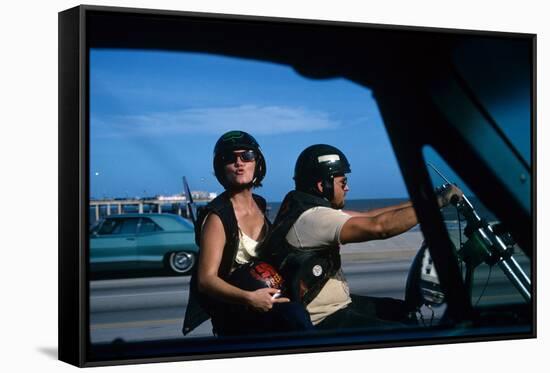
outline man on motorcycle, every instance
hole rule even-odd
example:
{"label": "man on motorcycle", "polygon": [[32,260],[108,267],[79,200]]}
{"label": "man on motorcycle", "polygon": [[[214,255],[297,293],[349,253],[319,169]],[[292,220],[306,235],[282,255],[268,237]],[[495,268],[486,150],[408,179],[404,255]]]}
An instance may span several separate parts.
{"label": "man on motorcycle", "polygon": [[[389,238],[407,231],[418,223],[412,202],[365,212],[343,211],[346,194],[349,190],[346,174],[351,172],[348,160],[341,151],[330,145],[318,144],[306,148],[297,159],[294,173],[295,189],[287,194],[275,220],[273,229],[262,248],[261,257],[278,267],[287,284],[285,295],[296,301],[302,301],[306,306],[313,324],[319,329],[350,327],[393,326],[410,321],[410,311],[401,300],[386,298],[375,298],[350,294],[349,287],[341,268],[340,245],[344,244]],[[443,207],[449,204],[453,195],[461,199],[462,193],[456,186],[450,186],[438,194],[439,207]]]}

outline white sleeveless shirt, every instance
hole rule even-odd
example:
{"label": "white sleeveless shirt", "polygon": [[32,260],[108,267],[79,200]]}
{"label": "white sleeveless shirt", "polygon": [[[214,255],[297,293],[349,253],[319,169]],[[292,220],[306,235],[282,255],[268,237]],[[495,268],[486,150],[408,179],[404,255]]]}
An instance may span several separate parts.
{"label": "white sleeveless shirt", "polygon": [[245,264],[249,262],[254,258],[257,257],[256,249],[258,245],[259,241],[253,239],[247,235],[238,227],[239,233],[239,243],[235,260],[239,264]]}

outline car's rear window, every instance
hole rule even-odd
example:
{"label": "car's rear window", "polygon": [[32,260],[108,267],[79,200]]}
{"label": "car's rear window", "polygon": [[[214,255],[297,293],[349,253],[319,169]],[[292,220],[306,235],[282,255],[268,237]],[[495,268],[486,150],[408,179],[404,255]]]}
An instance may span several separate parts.
{"label": "car's rear window", "polygon": [[163,229],[149,218],[142,218],[140,224],[139,229],[139,233],[147,233],[163,231]]}
{"label": "car's rear window", "polygon": [[184,231],[193,232],[194,230],[193,225],[185,219],[177,215],[171,216],[160,216],[155,219],[161,225],[164,230],[169,231]]}
{"label": "car's rear window", "polygon": [[118,234],[135,234],[137,229],[138,219],[136,218],[132,218],[128,219],[124,219],[119,231]]}
{"label": "car's rear window", "polygon": [[128,234],[132,234],[136,233],[137,225],[139,219],[135,218],[129,218],[125,219],[107,219],[101,226],[98,232],[99,235],[109,235]]}

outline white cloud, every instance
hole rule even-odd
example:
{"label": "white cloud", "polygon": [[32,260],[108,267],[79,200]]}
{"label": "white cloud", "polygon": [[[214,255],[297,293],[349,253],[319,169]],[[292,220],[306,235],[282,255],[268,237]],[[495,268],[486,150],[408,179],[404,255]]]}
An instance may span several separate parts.
{"label": "white cloud", "polygon": [[159,136],[200,133],[217,134],[236,129],[252,132],[259,135],[280,134],[298,132],[307,132],[337,128],[340,122],[330,119],[328,113],[298,107],[242,105],[235,107],[216,107],[184,110],[175,112],[164,112],[139,115],[117,116],[106,117],[92,116],[91,127],[94,135],[100,137],[133,136]]}

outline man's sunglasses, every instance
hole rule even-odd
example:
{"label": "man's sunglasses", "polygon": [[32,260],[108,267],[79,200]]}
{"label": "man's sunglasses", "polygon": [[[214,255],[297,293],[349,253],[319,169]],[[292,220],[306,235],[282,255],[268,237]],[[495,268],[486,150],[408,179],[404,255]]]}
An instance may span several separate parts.
{"label": "man's sunglasses", "polygon": [[237,159],[237,156],[243,162],[251,162],[255,160],[256,160],[256,153],[252,150],[246,150],[246,151],[238,153],[229,152],[222,155],[222,160],[224,164],[228,164],[235,163]]}

